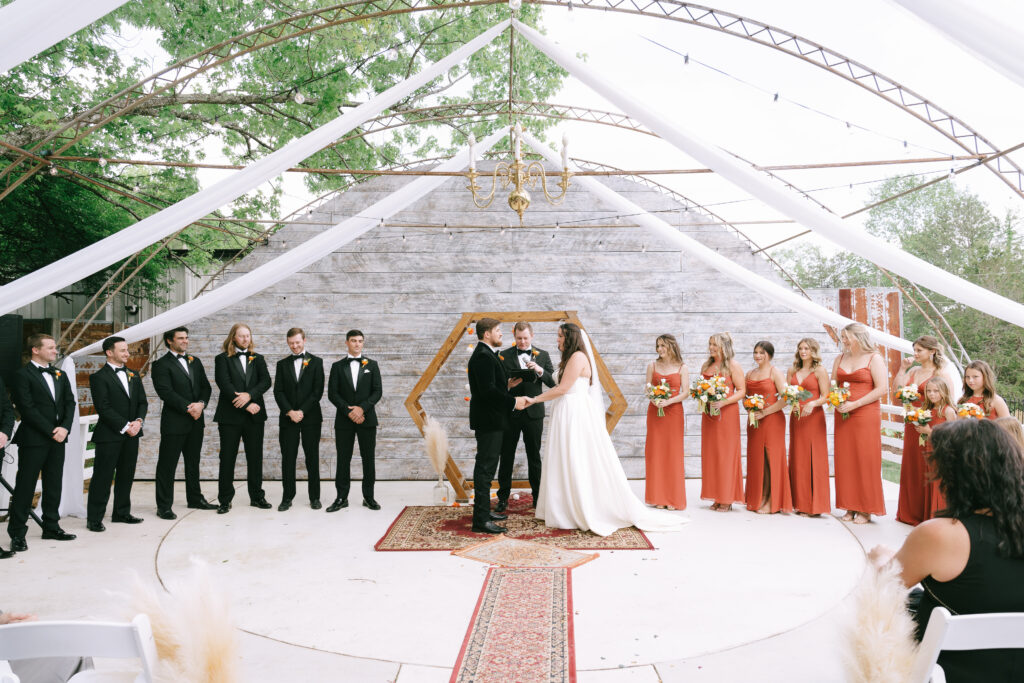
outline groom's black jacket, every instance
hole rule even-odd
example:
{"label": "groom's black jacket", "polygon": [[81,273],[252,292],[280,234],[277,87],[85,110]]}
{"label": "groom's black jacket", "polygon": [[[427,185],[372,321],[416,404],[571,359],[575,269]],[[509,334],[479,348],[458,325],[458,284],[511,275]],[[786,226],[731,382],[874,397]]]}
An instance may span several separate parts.
{"label": "groom's black jacket", "polygon": [[[514,396],[525,396],[533,398],[541,394],[544,390],[545,385],[549,387],[555,387],[554,371],[550,356],[547,351],[534,347],[532,351],[532,360],[544,370],[543,376],[532,373],[532,379],[525,380],[509,391]],[[500,352],[504,359],[499,358],[507,371],[520,369],[519,356],[520,351],[514,346]],[[519,413],[533,419],[542,419],[545,415],[544,403],[535,403]]]}
{"label": "groom's black jacket", "polygon": [[507,376],[497,354],[483,341],[478,341],[468,364],[468,377],[471,395],[470,406],[470,428],[475,431],[503,431],[508,428],[510,417],[515,407],[516,398],[509,393]]}

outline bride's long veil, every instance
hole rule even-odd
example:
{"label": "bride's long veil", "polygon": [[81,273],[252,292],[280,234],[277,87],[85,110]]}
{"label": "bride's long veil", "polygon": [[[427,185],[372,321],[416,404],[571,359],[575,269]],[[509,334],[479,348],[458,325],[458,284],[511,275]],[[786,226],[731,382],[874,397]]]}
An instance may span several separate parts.
{"label": "bride's long veil", "polygon": [[603,390],[598,373],[592,346],[587,332],[581,330],[581,334],[585,352],[589,361],[592,374],[592,380],[589,389],[589,394],[594,410],[600,414],[602,423],[605,417],[606,410]]}

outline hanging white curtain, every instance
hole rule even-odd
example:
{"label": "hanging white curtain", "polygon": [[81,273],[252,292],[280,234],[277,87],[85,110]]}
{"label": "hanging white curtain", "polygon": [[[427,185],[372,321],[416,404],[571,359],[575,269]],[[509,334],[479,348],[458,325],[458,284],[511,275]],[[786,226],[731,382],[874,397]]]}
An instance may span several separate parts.
{"label": "hanging white curtain", "polygon": [[657,114],[641,100],[627,95],[622,88],[611,83],[606,74],[600,74],[535,30],[513,19],[515,29],[536,47],[573,75],[674,146],[706,166],[747,193],[838,245],[900,275],[957,301],[1024,328],[1024,305],[997,294],[945,271],[845,222],[797,194],[778,185],[724,151],[707,144],[675,123]]}
{"label": "hanging white curtain", "polygon": [[[572,182],[580,184],[599,199],[614,207],[619,211],[634,218],[653,235],[677,247],[734,280],[765,296],[768,300],[778,303],[821,322],[841,328],[856,321],[847,318],[803,297],[795,291],[754,273],[696,240],[683,234],[663,220],[657,217],[590,176],[576,176]],[[912,343],[901,338],[869,328],[873,340],[877,343],[908,353],[912,353]],[[557,167],[562,167],[561,159],[549,148],[528,133],[524,133],[523,138],[535,151]],[[570,170],[576,170],[570,163]]]}
{"label": "hanging white curtain", "polygon": [[0,314],[7,313],[80,280],[170,235],[285,171],[367,121],[470,56],[502,32],[509,25],[507,19],[492,27],[436,63],[332,121],[297,139],[231,176],[123,230],[0,288]]}
{"label": "hanging white curtain", "polygon": [[[330,254],[343,245],[370,230],[451,179],[447,176],[428,176],[418,178],[361,211],[359,215],[345,220],[267,263],[208,293],[118,333],[130,343],[161,334],[165,331],[212,314],[280,281]],[[440,172],[460,171],[470,161],[467,149],[433,169]],[[507,133],[500,129],[479,143],[478,154],[483,154]],[[74,352],[71,356],[81,356],[99,352],[103,341],[94,343]]]}
{"label": "hanging white curtain", "polygon": [[0,9],[0,75],[12,68],[79,31],[127,2],[127,0],[18,0]]}

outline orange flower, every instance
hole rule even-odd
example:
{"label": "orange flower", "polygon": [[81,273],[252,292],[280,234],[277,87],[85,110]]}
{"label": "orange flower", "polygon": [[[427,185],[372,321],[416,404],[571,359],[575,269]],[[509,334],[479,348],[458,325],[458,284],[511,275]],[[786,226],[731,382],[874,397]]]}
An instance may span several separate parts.
{"label": "orange flower", "polygon": [[499,354],[499,356],[498,356],[500,360],[504,361],[505,359],[503,355]]}
{"label": "orange flower", "polygon": [[469,334],[471,335],[475,333],[475,331],[473,327],[471,326],[467,328],[467,334]]}
{"label": "orange flower", "polygon": [[364,358],[363,360],[362,358],[361,364],[362,366],[366,366],[368,364],[368,360]]}
{"label": "orange flower", "polygon": [[532,351],[532,355],[535,357],[539,356],[539,352],[535,349]]}
{"label": "orange flower", "polygon": [[469,396],[465,396],[464,399],[466,401],[470,401],[471,399],[471,397]]}

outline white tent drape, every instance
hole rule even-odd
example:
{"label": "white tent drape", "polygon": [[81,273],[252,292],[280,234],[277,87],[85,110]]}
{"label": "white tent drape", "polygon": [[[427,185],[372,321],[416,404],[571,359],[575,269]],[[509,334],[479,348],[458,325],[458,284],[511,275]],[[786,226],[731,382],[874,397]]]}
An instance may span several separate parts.
{"label": "white tent drape", "polygon": [[[65,444],[65,457],[62,481],[62,493],[58,511],[61,516],[70,516],[85,518],[87,512],[84,491],[84,457],[86,453],[80,425],[80,409],[77,400],[74,411],[74,421]],[[61,370],[66,373],[77,396],[77,376],[74,358],[66,357],[61,365]]]}
{"label": "white tent drape", "polygon": [[0,314],[7,313],[80,280],[168,236],[283,172],[358,126],[381,113],[388,107],[466,59],[507,28],[509,21],[500,22],[428,68],[394,86],[336,119],[297,139],[231,176],[197,193],[79,251],[0,288]]}
{"label": "white tent drape", "polygon": [[892,0],[941,32],[968,51],[1020,85],[1024,86],[1024,32],[1011,22],[999,22],[990,12],[998,9],[998,2],[966,3],[961,0]]}
{"label": "white tent drape", "polygon": [[[119,332],[118,335],[132,342],[158,335],[164,331],[214,313],[286,278],[305,267],[329,255],[341,246],[370,230],[449,180],[448,176],[429,176],[418,178],[379,201],[361,211],[359,215],[345,220],[267,263],[193,300]],[[467,165],[469,160],[468,150],[464,150],[433,170],[441,172],[459,171]],[[483,154],[507,133],[500,129],[479,143],[478,154]],[[102,342],[96,342],[74,352],[71,356],[81,356],[96,353],[100,350]]]}
{"label": "white tent drape", "polygon": [[[653,215],[591,176],[576,176],[573,181],[579,183],[598,198],[635,219],[655,236],[679,248],[739,283],[749,287],[769,299],[821,322],[841,328],[856,321],[845,317],[805,298],[796,292],[754,273],[696,240],[683,234],[663,220]],[[912,353],[912,344],[908,341],[881,331],[868,328],[873,340],[877,343],[908,353]],[[557,167],[561,167],[561,160],[553,151],[528,133],[524,133],[523,138],[534,150]]]}
{"label": "white tent drape", "polygon": [[127,0],[18,0],[0,9],[0,75],[12,68],[79,31],[127,2]]}
{"label": "white tent drape", "polygon": [[647,107],[642,100],[627,95],[622,88],[610,82],[606,74],[600,74],[546,37],[517,20],[513,20],[514,28],[536,47],[574,76],[681,151],[707,166],[726,180],[807,228],[848,250],[952,299],[1024,328],[1024,305],[997,294],[945,271],[845,222],[793,192],[777,185],[721,149],[713,147]]}

